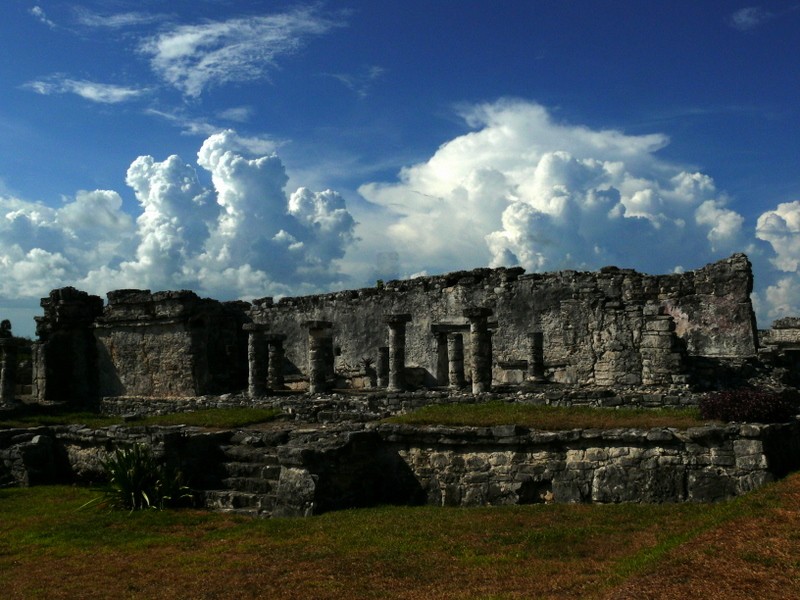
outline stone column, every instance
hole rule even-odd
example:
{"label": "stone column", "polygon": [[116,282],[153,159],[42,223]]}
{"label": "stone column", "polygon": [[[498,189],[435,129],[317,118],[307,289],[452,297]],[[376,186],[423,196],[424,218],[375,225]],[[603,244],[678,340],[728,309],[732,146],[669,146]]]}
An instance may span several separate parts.
{"label": "stone column", "polygon": [[483,307],[473,307],[464,309],[463,316],[469,320],[470,324],[471,360],[472,394],[482,393],[491,389],[492,375],[492,358],[491,339],[488,327],[488,317],[494,313],[491,309]]}
{"label": "stone column", "polygon": [[452,333],[447,336],[448,366],[448,382],[451,389],[459,389],[463,388],[465,383],[464,368],[464,358],[463,337],[461,333]]}
{"label": "stone column", "polygon": [[670,385],[673,381],[673,377],[684,375],[683,355],[675,333],[676,325],[672,317],[668,315],[646,315],[640,343],[640,352],[642,363],[642,385]]}
{"label": "stone column", "polygon": [[266,394],[266,373],[267,363],[266,346],[264,330],[264,326],[256,323],[247,323],[243,325],[243,330],[248,331],[248,396],[252,398],[262,396]]}
{"label": "stone column", "polygon": [[528,369],[528,380],[532,382],[542,382],[546,381],[544,374],[544,340],[542,331],[531,331],[528,335],[529,346]]}
{"label": "stone column", "polygon": [[400,314],[393,314],[384,316],[384,322],[389,326],[389,379],[387,389],[391,391],[397,391],[403,389],[405,385],[405,344],[406,324],[411,321],[411,315],[406,313]]}
{"label": "stone column", "polygon": [[47,391],[47,379],[46,372],[47,368],[45,346],[45,342],[39,341],[35,341],[32,346],[32,377],[33,397],[40,403],[46,403],[48,398]]}
{"label": "stone column", "polygon": [[268,364],[267,385],[270,390],[282,390],[284,386],[283,366],[284,360],[284,350],[283,343],[287,336],[284,334],[276,334],[274,333],[265,335],[265,339],[268,345]]}
{"label": "stone column", "polygon": [[377,387],[384,388],[388,386],[389,380],[389,347],[378,347],[378,358],[376,368]]}
{"label": "stone column", "polygon": [[327,344],[326,339],[330,338],[329,330],[332,326],[331,321],[317,320],[310,320],[305,322],[305,324],[309,331],[308,346],[308,365],[309,385],[308,394],[324,393],[327,389],[327,375],[329,370],[327,363]]}
{"label": "stone column", "polygon": [[15,402],[16,380],[17,347],[16,342],[13,338],[0,338],[0,407],[5,406],[12,406]]}

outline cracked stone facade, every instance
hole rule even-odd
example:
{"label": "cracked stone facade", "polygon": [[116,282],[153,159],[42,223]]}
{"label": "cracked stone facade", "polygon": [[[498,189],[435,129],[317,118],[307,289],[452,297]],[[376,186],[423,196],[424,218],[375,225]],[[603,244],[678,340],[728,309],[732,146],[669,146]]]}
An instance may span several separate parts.
{"label": "cracked stone facade", "polygon": [[[541,382],[595,386],[654,386],[679,388],[690,384],[699,363],[711,373],[719,363],[756,357],[759,344],[750,296],[753,281],[750,261],[743,253],[683,274],[649,275],[610,266],[593,273],[570,271],[527,275],[522,268],[479,269],[402,281],[391,281],[382,286],[313,296],[222,303],[185,291],[120,290],[109,292],[107,302],[72,288],[57,289],[42,301],[44,316],[38,317],[34,372],[35,393],[39,399],[89,403],[113,396],[182,397],[246,391],[250,367],[258,371],[250,389],[256,394],[267,388],[265,364],[249,365],[247,323],[282,341],[280,352],[274,352],[273,376],[279,372],[285,387],[306,389],[313,374],[312,390],[389,385],[408,389],[451,385],[449,369],[464,360],[464,384],[480,394],[499,384],[519,383],[534,378]],[[329,322],[324,339],[311,348],[308,323]],[[386,325],[394,314],[403,316],[403,336]],[[448,343],[447,335],[463,331],[461,350]],[[387,346],[404,361],[395,360],[384,374]],[[535,358],[532,354],[531,331],[542,337]],[[482,315],[475,334],[476,320],[471,315]]]}

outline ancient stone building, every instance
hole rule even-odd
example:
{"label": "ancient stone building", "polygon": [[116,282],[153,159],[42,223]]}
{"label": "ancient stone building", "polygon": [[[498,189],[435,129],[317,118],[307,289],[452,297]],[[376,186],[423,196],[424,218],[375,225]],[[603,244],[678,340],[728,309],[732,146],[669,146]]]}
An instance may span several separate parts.
{"label": "ancient stone building", "polygon": [[379,359],[378,349],[386,346],[390,335],[385,321],[386,315],[407,314],[411,319],[405,323],[405,360],[410,384],[448,385],[448,338],[462,338],[466,379],[471,380],[472,349],[469,319],[464,312],[477,307],[491,311],[488,321],[494,381],[520,381],[527,376],[527,366],[538,359],[532,355],[531,334],[541,333],[541,368],[546,379],[556,383],[608,385],[665,385],[686,383],[695,358],[715,361],[756,356],[757,346],[756,323],[751,303],[752,271],[747,257],[739,253],[730,258],[687,273],[655,276],[609,267],[595,273],[569,271],[543,274],[525,274],[521,268],[482,269],[387,283],[384,287],[345,291],[323,295],[260,301],[248,311],[251,319],[287,336],[285,353],[291,369],[306,371],[307,332],[303,324],[312,318],[331,321],[337,368],[343,371],[368,358]]}
{"label": "ancient stone building", "polygon": [[684,386],[691,380],[694,367],[756,356],[758,341],[751,302],[752,274],[748,257],[740,254],[688,273],[652,276],[610,266],[595,273],[570,271],[527,275],[522,268],[479,269],[389,283],[384,286],[312,296],[225,303],[197,297],[193,292],[110,291],[105,307],[101,299],[70,288],[55,290],[41,302],[45,315],[37,318],[36,391],[39,399],[85,402],[108,396],[185,397],[249,390],[253,396],[287,384],[322,391],[335,387],[385,384],[393,389],[467,385],[478,394],[497,384],[532,380],[555,383],[604,386]]}
{"label": "ancient stone building", "polygon": [[108,302],[104,307],[101,298],[69,288],[52,291],[48,298],[41,300],[46,316],[38,318],[35,372],[36,393],[40,400],[88,403],[105,396],[183,397],[226,392],[243,388],[247,380],[247,339],[243,328],[247,303],[223,303],[201,298],[189,291],[151,293],[147,290],[120,290],[108,293]]}

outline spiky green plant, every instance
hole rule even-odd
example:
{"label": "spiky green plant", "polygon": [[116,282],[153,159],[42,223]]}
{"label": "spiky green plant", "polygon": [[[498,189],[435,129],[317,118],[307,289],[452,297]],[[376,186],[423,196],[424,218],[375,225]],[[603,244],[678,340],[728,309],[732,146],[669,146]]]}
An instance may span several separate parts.
{"label": "spiky green plant", "polygon": [[130,447],[117,449],[103,464],[109,478],[108,486],[104,493],[104,502],[111,507],[130,510],[155,509],[162,509],[168,506],[174,506],[191,498],[190,490],[184,485],[180,472],[158,461],[147,446],[138,444]]}

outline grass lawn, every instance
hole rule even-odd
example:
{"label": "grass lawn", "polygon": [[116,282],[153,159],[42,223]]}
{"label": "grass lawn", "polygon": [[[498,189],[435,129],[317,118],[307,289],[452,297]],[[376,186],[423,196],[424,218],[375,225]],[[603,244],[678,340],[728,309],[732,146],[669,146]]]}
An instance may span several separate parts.
{"label": "grass lawn", "polygon": [[386,422],[424,425],[487,426],[514,424],[541,430],[640,428],[673,427],[682,429],[704,425],[711,423],[701,419],[698,409],[657,409],[570,407],[560,407],[500,402],[489,402],[478,404],[461,404],[429,405],[410,413],[389,418]]}
{"label": "grass lawn", "polygon": [[80,507],[97,492],[72,486],[0,490],[0,588],[3,598],[301,598],[330,599],[385,598],[417,599],[448,598],[791,598],[800,590],[800,475],[795,475],[736,500],[714,505],[539,505],[477,508],[387,507],[337,512],[307,519],[258,520],[191,510],[131,513]]}
{"label": "grass lawn", "polygon": [[[156,425],[177,425],[182,424],[202,427],[233,428],[272,421],[283,413],[278,409],[248,408],[227,408],[223,409],[206,409],[189,412],[175,413],[146,417],[130,422],[131,426]],[[44,425],[82,424],[91,427],[105,427],[124,423],[121,417],[105,416],[90,412],[76,412],[72,408],[31,405],[18,408],[11,413],[0,418],[0,427],[30,427]]]}

